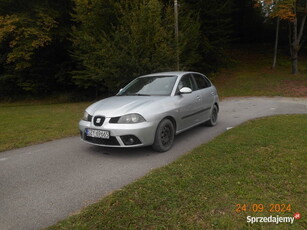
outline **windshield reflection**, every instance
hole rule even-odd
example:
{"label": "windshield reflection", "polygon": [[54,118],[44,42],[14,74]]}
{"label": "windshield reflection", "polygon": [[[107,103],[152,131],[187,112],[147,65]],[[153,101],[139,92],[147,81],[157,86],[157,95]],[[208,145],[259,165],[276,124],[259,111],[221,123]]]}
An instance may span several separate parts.
{"label": "windshield reflection", "polygon": [[141,77],[136,79],[129,84],[122,90],[116,95],[120,96],[167,96],[171,95],[171,93],[177,78],[177,76],[153,76],[149,77]]}

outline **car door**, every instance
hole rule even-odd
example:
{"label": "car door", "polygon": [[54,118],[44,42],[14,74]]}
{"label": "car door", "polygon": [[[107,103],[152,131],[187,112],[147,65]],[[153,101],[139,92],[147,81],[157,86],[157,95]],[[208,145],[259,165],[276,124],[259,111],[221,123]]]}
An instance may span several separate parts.
{"label": "car door", "polygon": [[[200,91],[196,91],[196,85],[192,75],[190,74],[185,74],[180,80],[178,84],[177,91],[177,100],[178,110],[179,114],[178,131],[182,131],[186,129],[199,122],[199,119],[198,114],[201,109],[202,104],[201,101],[201,96]],[[182,87],[187,87],[193,90],[192,91],[191,93],[184,94],[180,94],[180,89],[184,88]]]}
{"label": "car door", "polygon": [[214,102],[214,98],[215,92],[214,88],[209,80],[204,76],[200,74],[194,73],[193,72],[193,76],[194,78],[196,83],[197,89],[198,94],[201,96],[201,110],[202,112],[198,114],[202,117],[198,118],[201,119],[205,121],[209,119],[210,117],[210,109],[211,109]]}

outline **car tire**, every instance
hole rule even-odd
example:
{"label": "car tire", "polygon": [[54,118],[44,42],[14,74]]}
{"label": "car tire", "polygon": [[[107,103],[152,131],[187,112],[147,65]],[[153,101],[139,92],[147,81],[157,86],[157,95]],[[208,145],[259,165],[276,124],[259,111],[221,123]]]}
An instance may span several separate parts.
{"label": "car tire", "polygon": [[168,151],[172,147],[174,140],[175,133],[174,124],[168,119],[163,119],[158,126],[156,131],[154,143],[152,146],[154,150],[160,152],[164,152]]}
{"label": "car tire", "polygon": [[207,126],[215,126],[217,122],[218,116],[218,109],[216,105],[213,105],[210,116],[210,118],[206,123]]}

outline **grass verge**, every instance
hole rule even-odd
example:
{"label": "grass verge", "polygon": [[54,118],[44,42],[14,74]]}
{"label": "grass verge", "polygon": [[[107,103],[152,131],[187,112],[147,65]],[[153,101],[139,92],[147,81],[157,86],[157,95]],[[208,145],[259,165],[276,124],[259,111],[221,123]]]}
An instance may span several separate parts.
{"label": "grass verge", "polygon": [[[49,230],[64,229],[218,229],[307,229],[306,217],[306,156],[307,148],[306,141],[307,115],[284,115],[254,120],[230,130],[208,143],[201,146],[167,166],[151,171],[148,175],[102,199],[101,201],[86,208],[79,214],[71,217],[49,228]],[[278,224],[272,223],[247,224],[247,216],[284,216],[291,217],[298,211],[303,217],[299,220],[295,220],[293,224],[285,223]],[[292,208],[284,212],[275,209],[270,213],[270,204],[290,204]],[[251,211],[252,204],[262,204],[264,208],[263,212],[255,212]],[[237,204],[248,204],[247,211],[236,212]]]}
{"label": "grass verge", "polygon": [[89,103],[70,103],[68,104],[33,105],[17,104],[0,104],[0,151],[2,151],[26,146],[69,136],[78,135],[78,129],[77,125],[78,121],[82,116],[83,111]]}
{"label": "grass verge", "polygon": [[242,50],[242,47],[238,49],[233,49],[229,51],[235,62],[232,66],[225,68],[215,75],[212,79],[218,90],[221,97],[244,96],[285,96],[300,97],[302,96],[307,97],[307,57],[300,57],[299,64],[300,73],[296,75],[291,74],[291,60],[285,55],[279,53],[277,65],[275,69],[271,69],[272,61],[272,56],[273,52],[269,52],[263,47],[254,48],[250,47]]}

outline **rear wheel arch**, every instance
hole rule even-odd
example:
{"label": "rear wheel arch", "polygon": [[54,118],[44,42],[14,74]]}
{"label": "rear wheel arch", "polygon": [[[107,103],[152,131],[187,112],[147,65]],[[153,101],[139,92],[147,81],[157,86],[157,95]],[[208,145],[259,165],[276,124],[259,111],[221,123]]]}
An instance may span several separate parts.
{"label": "rear wheel arch", "polygon": [[205,124],[209,126],[215,126],[217,122],[219,109],[217,103],[215,103],[212,107],[210,114],[210,118]]}
{"label": "rear wheel arch", "polygon": [[214,106],[215,104],[219,113],[219,108],[220,110],[218,103],[216,102],[215,101]]}

